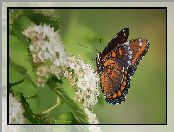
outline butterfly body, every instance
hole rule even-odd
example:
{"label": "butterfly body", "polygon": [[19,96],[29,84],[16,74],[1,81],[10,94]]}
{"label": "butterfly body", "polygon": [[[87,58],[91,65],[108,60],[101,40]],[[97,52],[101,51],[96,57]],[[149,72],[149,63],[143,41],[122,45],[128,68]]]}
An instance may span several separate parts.
{"label": "butterfly body", "polygon": [[129,35],[129,28],[125,28],[120,31],[120,32],[116,34],[112,40],[111,40],[103,51],[98,53],[96,58],[97,70],[100,76],[100,82],[101,90],[104,94],[106,102],[107,102],[114,105],[117,104],[121,104],[121,102],[125,101],[125,98],[128,93],[128,88],[130,88],[130,86],[131,76],[135,74],[134,73],[136,70],[139,63],[142,58],[147,52],[149,48],[149,41],[146,39],[140,38],[142,39],[137,39],[127,40]]}

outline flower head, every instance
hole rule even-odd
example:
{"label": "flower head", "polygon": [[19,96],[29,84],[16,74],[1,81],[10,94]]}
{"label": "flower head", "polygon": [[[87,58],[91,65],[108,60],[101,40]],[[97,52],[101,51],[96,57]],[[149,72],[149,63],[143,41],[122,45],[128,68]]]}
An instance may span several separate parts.
{"label": "flower head", "polygon": [[44,87],[44,85],[48,76],[51,74],[55,75],[58,78],[63,75],[63,72],[66,66],[66,58],[67,58],[64,50],[64,46],[62,41],[61,41],[59,32],[58,31],[54,31],[54,28],[52,28],[48,25],[45,24],[41,25],[35,25],[29,26],[25,31],[24,29],[23,34],[31,40],[31,42],[29,46],[30,51],[32,54],[33,62],[38,64],[37,70],[38,80],[36,81],[38,86]]}
{"label": "flower head", "polygon": [[88,122],[91,124],[99,124],[98,120],[96,116],[97,115],[93,113],[87,108],[83,109],[85,110],[85,112],[88,116]]}
{"label": "flower head", "polygon": [[99,96],[98,85],[99,79],[97,75],[94,71],[94,70],[90,64],[85,64],[82,60],[81,58],[76,59],[74,56],[69,56],[71,57],[67,57],[67,64],[71,70],[66,70],[64,73],[65,77],[66,75],[71,84],[76,85],[78,88],[75,94],[76,94],[76,97],[75,97],[78,102],[82,102],[84,107],[89,107],[87,108],[94,106],[98,101],[97,97]]}
{"label": "flower head", "polygon": [[23,115],[24,110],[21,104],[16,98],[11,95],[13,94],[9,94],[9,122],[12,124],[23,124],[25,120],[24,116]]}

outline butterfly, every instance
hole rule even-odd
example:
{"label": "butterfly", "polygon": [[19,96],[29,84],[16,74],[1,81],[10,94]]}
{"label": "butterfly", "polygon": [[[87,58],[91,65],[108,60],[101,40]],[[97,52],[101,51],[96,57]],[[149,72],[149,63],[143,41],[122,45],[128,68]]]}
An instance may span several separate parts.
{"label": "butterfly", "polygon": [[125,102],[126,95],[128,94],[128,90],[130,87],[131,76],[133,76],[140,62],[145,55],[148,51],[149,49],[149,45],[150,45],[148,40],[144,38],[140,38],[129,40],[128,41],[129,32],[129,28],[124,28],[114,36],[112,40],[110,41],[102,52],[98,52],[96,59],[97,71],[100,77],[100,82],[101,90],[104,94],[106,102],[114,105],[117,104],[121,104],[124,100]]}

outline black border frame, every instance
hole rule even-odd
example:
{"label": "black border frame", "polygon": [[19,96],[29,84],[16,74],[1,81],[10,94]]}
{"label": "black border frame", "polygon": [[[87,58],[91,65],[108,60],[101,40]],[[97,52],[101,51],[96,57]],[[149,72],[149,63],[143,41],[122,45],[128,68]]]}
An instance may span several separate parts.
{"label": "black border frame", "polygon": [[[167,7],[7,7],[7,125],[167,125]],[[166,13],[166,123],[164,124],[9,124],[9,10],[12,9],[165,9]]]}

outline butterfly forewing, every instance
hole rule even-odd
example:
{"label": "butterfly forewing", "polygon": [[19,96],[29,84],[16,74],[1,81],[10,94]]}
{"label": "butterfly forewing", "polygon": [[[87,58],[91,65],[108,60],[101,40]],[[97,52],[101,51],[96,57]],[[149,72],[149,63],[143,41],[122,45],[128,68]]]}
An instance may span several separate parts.
{"label": "butterfly forewing", "polygon": [[120,45],[126,42],[128,38],[129,34],[129,29],[127,28],[125,28],[123,29],[113,37],[113,38],[107,45],[103,51],[102,54],[103,57],[107,55],[108,53],[119,45]]}

